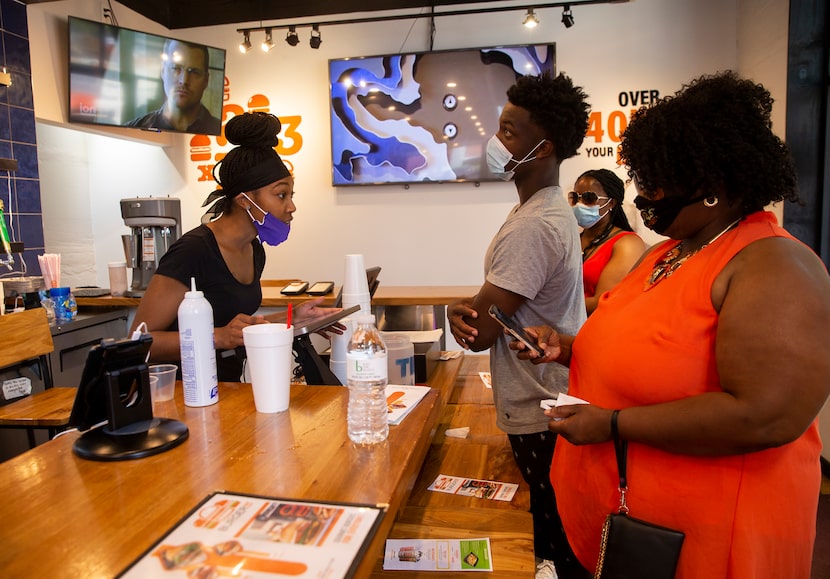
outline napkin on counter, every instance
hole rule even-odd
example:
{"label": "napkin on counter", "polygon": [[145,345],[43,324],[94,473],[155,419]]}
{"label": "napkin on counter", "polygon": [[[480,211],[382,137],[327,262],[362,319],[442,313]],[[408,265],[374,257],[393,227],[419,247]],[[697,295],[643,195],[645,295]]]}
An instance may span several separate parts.
{"label": "napkin on counter", "polygon": [[444,434],[449,437],[460,438],[465,438],[468,436],[470,429],[469,427],[458,427],[460,428],[447,429]]}

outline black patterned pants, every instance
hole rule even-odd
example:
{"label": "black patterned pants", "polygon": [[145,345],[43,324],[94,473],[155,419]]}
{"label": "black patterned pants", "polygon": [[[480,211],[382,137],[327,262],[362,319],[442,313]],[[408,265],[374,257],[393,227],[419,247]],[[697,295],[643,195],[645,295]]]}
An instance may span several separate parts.
{"label": "black patterned pants", "polygon": [[578,562],[568,543],[557,509],[554,491],[549,478],[555,443],[557,436],[548,431],[523,435],[508,435],[515,461],[530,489],[530,510],[533,518],[534,548],[536,557],[553,561],[560,579],[583,579],[586,575],[586,571]]}

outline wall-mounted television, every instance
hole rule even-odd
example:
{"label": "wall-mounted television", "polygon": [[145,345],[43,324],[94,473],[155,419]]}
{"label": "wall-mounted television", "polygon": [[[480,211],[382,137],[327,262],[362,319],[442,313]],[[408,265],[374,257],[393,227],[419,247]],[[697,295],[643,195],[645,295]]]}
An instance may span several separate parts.
{"label": "wall-mounted television", "polygon": [[537,75],[546,70],[555,75],[555,44],[547,44],[439,51],[329,60],[332,161],[332,185],[337,186],[379,184],[474,181],[478,182],[495,180],[486,165],[486,142],[497,130],[500,112],[507,99],[506,90],[522,75]]}
{"label": "wall-mounted television", "polygon": [[114,126],[128,126],[147,130],[220,135],[221,125],[226,55],[225,50],[177,39],[146,33],[70,16],[68,23],[69,35],[69,122]]}

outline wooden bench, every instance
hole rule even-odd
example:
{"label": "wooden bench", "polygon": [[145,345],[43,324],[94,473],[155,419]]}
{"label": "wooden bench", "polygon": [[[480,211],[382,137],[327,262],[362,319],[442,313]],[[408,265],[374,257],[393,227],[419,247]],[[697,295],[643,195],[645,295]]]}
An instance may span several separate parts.
{"label": "wooden bench", "polygon": [[[38,428],[50,429],[50,437],[54,435],[56,430],[66,428],[77,392],[77,388],[69,387],[54,387],[22,398],[0,408],[0,427],[33,429]],[[31,447],[35,445],[30,441]]]}
{"label": "wooden bench", "polygon": [[[485,388],[478,371],[489,371],[489,358],[485,356],[466,355],[423,465],[406,505],[400,513],[388,537],[401,539],[410,538],[448,539],[490,537],[495,576],[501,578],[532,577],[535,570],[532,517],[529,511],[529,490],[514,462],[507,435],[496,427],[492,390]],[[426,490],[439,474],[514,483],[520,486],[512,501],[508,502],[454,495]],[[371,576],[379,578],[437,578],[436,572],[400,571],[384,571],[379,559]],[[446,429],[464,427],[471,428],[466,439],[445,436]],[[470,578],[469,572],[439,572],[441,578]]]}
{"label": "wooden bench", "polygon": [[29,447],[33,448],[36,444],[34,429],[48,429],[50,437],[57,431],[67,426],[76,391],[76,388],[52,388],[47,356],[54,348],[51,333],[45,309],[36,308],[25,311],[0,316],[0,332],[6,345],[0,349],[0,368],[4,368],[32,360],[39,359],[39,365],[46,390],[28,395],[11,401],[0,409],[0,428],[21,428],[27,430]]}

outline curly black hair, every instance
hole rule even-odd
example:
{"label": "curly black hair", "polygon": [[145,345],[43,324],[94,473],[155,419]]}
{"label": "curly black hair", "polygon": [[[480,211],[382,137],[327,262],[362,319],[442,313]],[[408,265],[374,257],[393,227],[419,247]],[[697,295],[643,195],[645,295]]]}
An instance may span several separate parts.
{"label": "curly black hair", "polygon": [[715,192],[723,188],[723,193],[730,203],[742,203],[744,215],[761,210],[769,203],[784,200],[799,202],[795,167],[786,144],[772,132],[770,116],[773,101],[768,90],[761,85],[738,77],[732,70],[713,75],[704,75],[683,86],[675,95],[662,98],[654,104],[637,110],[622,137],[620,156],[627,167],[629,176],[635,178],[643,190],[652,192],[659,188],[691,198],[698,190]]}
{"label": "curly black hair", "polygon": [[510,103],[529,111],[532,121],[543,128],[547,139],[553,143],[559,161],[575,156],[583,141],[588,125],[590,106],[586,100],[588,97],[581,87],[576,87],[570,78],[561,73],[553,79],[547,71],[538,76],[530,75],[522,76],[507,90],[507,96]]}

